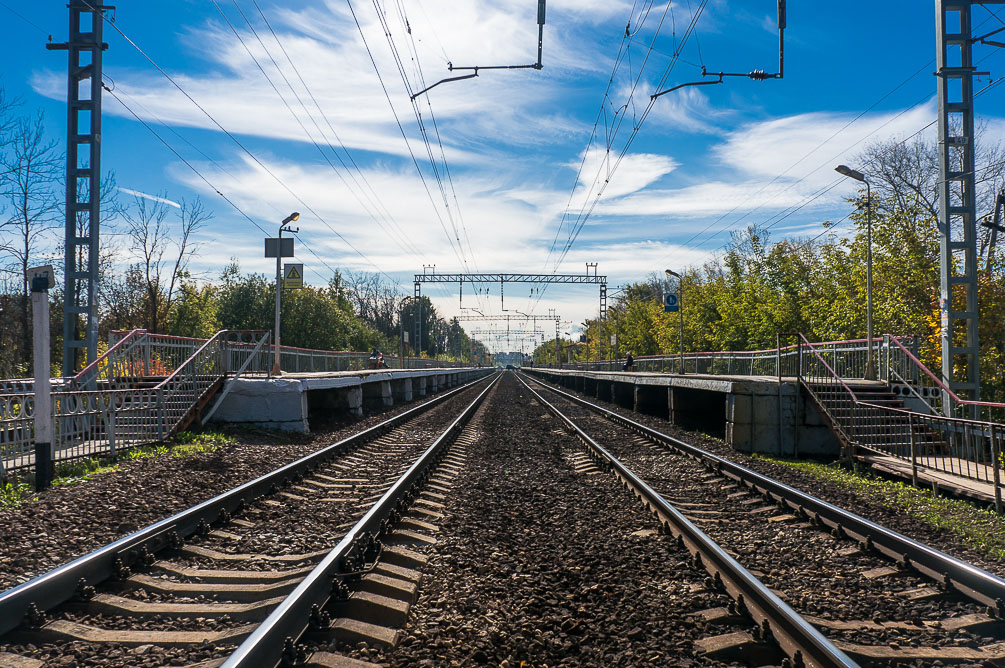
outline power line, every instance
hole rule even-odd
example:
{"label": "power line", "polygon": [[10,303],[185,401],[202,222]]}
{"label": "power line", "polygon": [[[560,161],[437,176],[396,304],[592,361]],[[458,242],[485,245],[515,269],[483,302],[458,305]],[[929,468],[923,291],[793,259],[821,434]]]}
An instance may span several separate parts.
{"label": "power line", "polygon": [[[255,56],[233,24],[216,1],[212,0],[214,5],[237,38],[282,102],[323,158],[346,187],[354,196],[374,222],[407,253],[412,252],[419,258],[417,249],[408,250],[407,237],[404,244],[397,238],[392,230],[388,229],[384,224],[370,209],[368,205],[350,185],[343,174],[339,171],[318,142],[312,135]],[[299,95],[284,74],[250,22],[235,0],[233,0],[235,6],[270,59],[270,60],[306,112],[306,107],[300,99]],[[344,169],[353,177],[343,159],[332,149]],[[315,121],[315,126],[323,138],[324,134]]]}
{"label": "power line", "polygon": [[[596,196],[587,208],[588,201],[584,203],[570,236],[560,257],[555,266],[559,266],[566,256],[598,203],[611,179],[627,153],[653,108],[655,100],[651,97],[645,109],[626,141],[607,177],[597,192]],[[688,26],[675,53],[680,53],[686,45],[708,1],[703,0],[694,13]],[[658,84],[657,88],[662,89],[678,60],[674,59],[669,63]],[[640,70],[639,79],[642,75]]]}
{"label": "power line", "polygon": [[[215,193],[219,196],[239,214],[267,237],[270,233],[250,216],[218,188],[201,172],[172,146],[155,130],[128,104],[110,86],[103,84],[102,86],[110,94],[145,128],[169,151],[188,168]],[[331,265],[320,255],[303,239],[298,236],[297,237],[304,247],[332,272],[337,273],[337,269]]]}
{"label": "power line", "polygon": [[350,0],[346,0],[349,9],[368,55],[371,64],[375,72],[398,128],[405,142],[407,149],[429,199],[452,248],[460,261],[460,256],[447,230],[446,225],[435,203],[431,191],[417,160],[400,119],[397,114],[387,88],[365,36],[360,23]]}
{"label": "power line", "polygon": [[267,173],[314,216],[323,223],[340,239],[357,254],[373,266],[380,273],[397,285],[397,281],[380,269],[377,265],[336,230],[304,200],[298,195],[214,117],[201,105],[162,68],[134,41],[118,26],[118,22],[114,22],[109,20],[87,0],[80,0],[86,5],[109,26],[110,26],[153,66],[221,131],[253,160],[260,167]]}
{"label": "power line", "polygon": [[[566,256],[588,217],[583,215],[586,204],[603,171],[605,162],[609,162],[610,149],[619,131],[625,114],[630,104],[668,12],[673,20],[672,3],[667,3],[649,45],[649,49],[632,87],[627,101],[618,107],[610,124],[607,121],[607,106],[615,77],[630,52],[631,41],[634,35],[639,33],[649,15],[650,5],[638,21],[634,33],[630,30],[632,17],[638,4],[636,0],[631,10],[615,61],[602,98],[600,107],[573,183],[569,198],[545,261],[546,269],[557,247],[559,238],[571,211],[574,197],[597,133],[600,120],[604,119],[605,141],[607,155],[603,158],[596,174],[584,197],[584,204],[576,221],[572,223],[568,239],[552,270],[556,270]],[[642,119],[637,122],[622,154],[627,150],[652,107],[651,99]],[[539,304],[547,289],[547,284],[537,295],[536,300],[527,307],[530,312]],[[606,179],[597,197],[599,198],[620,162],[620,156],[613,169],[609,169]],[[708,0],[703,0],[698,12],[692,15],[692,28]],[[661,80],[665,80],[676,61],[672,61]]]}

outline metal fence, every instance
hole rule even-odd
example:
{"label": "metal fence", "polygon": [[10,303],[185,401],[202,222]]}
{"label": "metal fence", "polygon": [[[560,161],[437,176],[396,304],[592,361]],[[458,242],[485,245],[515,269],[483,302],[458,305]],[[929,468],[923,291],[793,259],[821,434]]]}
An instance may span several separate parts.
{"label": "metal fence", "polygon": [[[70,379],[53,379],[53,457],[56,462],[99,455],[112,456],[124,448],[160,441],[190,421],[193,407],[207,396],[214,385],[239,375],[270,375],[274,355],[270,332],[253,330],[224,330],[207,339],[154,334],[139,329],[111,332],[109,350]],[[10,470],[34,467],[34,379],[0,380],[0,477]],[[313,373],[368,370],[373,364],[370,353],[315,350],[283,346],[281,350],[281,368],[284,373]],[[387,368],[461,367],[463,363],[384,355]]]}

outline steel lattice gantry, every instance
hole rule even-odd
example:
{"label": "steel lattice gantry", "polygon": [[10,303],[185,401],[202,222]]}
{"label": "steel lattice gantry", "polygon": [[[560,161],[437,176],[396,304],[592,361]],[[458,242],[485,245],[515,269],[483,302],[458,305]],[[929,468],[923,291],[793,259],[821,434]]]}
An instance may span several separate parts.
{"label": "steel lattice gantry", "polygon": [[[600,286],[599,301],[601,320],[605,320],[607,312],[607,276],[589,272],[585,274],[527,274],[505,273],[423,273],[414,275],[414,297],[418,306],[414,320],[414,334],[417,345],[421,345],[421,283],[458,283],[463,290],[463,283],[500,283],[500,297],[504,298],[503,283],[572,284],[595,284]],[[556,318],[556,331],[558,322]]]}
{"label": "steel lattice gantry", "polygon": [[[72,376],[76,370],[76,351],[81,348],[86,349],[86,364],[96,359],[98,334],[97,292],[99,264],[100,176],[102,65],[103,50],[108,47],[103,41],[103,12],[113,7],[83,0],[69,0],[69,41],[61,44],[47,43],[48,50],[68,50],[68,73],[65,232],[64,267],[63,376]],[[82,314],[85,318],[83,339],[78,338],[79,318]]]}
{"label": "steel lattice gantry", "polygon": [[551,315],[543,316],[527,314],[511,315],[477,315],[461,314],[453,317],[459,321],[482,322],[506,322],[507,330],[507,334],[509,331],[509,324],[513,321],[524,323],[530,322],[533,329],[537,330],[537,320],[553,321],[555,325],[555,340],[556,356],[558,355],[559,345],[559,333],[561,321],[560,317],[556,315]]}
{"label": "steel lattice gantry", "polygon": [[[938,131],[939,180],[938,184],[940,247],[940,300],[942,351],[942,374],[949,388],[958,395],[978,400],[980,384],[979,365],[976,202],[975,177],[974,101],[973,78],[976,72],[973,61],[972,10],[975,3],[970,0],[936,0]],[[992,4],[1002,4],[1005,0],[992,0]]]}

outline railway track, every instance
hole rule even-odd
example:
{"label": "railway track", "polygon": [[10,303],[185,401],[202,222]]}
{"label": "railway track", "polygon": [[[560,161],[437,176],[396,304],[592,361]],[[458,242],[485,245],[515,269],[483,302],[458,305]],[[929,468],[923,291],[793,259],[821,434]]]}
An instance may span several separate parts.
{"label": "railway track", "polygon": [[436,493],[419,494],[441,458],[499,378],[469,384],[115,542],[0,595],[0,666],[87,665],[122,666],[186,665],[201,668],[220,666],[275,666],[283,662],[307,662],[324,666],[366,666],[327,652],[308,654],[299,640],[309,630],[312,639],[367,637],[383,632],[378,622],[401,617],[416,594],[409,568],[421,561],[406,546],[425,540],[423,516]]}
{"label": "railway track", "polygon": [[708,572],[714,587],[731,595],[733,605],[703,613],[710,624],[726,624],[748,614],[759,625],[757,631],[725,634],[707,647],[714,653],[738,655],[771,639],[783,649],[790,665],[940,665],[997,666],[1005,663],[1005,581],[839,508],[535,379],[526,387],[585,444],[593,464],[618,476],[690,554],[693,565]]}

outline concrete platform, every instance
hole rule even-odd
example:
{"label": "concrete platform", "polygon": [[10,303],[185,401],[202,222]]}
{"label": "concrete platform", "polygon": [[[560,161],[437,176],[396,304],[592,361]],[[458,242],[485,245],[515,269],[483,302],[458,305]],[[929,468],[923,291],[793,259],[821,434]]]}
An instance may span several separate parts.
{"label": "concrete platform", "polygon": [[561,386],[637,411],[666,419],[683,428],[702,432],[724,440],[737,450],[785,456],[836,456],[840,451],[840,444],[823,417],[802,390],[796,378],[767,376],[678,375],[646,372],[624,372],[528,368],[522,371]]}
{"label": "concrete platform", "polygon": [[223,391],[229,391],[213,418],[213,422],[246,424],[266,428],[306,433],[310,432],[310,417],[321,420],[343,413],[361,416],[369,410],[399,404],[474,380],[495,371],[490,367],[477,368],[454,368],[392,369],[312,373],[289,373],[277,378],[245,377],[227,380]]}

